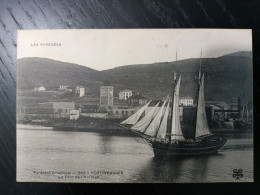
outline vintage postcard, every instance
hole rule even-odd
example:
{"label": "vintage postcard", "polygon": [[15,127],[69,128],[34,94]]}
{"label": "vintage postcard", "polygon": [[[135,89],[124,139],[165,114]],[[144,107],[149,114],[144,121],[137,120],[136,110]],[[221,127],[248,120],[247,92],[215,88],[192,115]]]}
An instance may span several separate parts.
{"label": "vintage postcard", "polygon": [[179,183],[236,182],[253,182],[253,92],[252,33],[251,29],[90,29],[74,30],[18,30],[17,73],[17,182],[70,182],[93,183]]}

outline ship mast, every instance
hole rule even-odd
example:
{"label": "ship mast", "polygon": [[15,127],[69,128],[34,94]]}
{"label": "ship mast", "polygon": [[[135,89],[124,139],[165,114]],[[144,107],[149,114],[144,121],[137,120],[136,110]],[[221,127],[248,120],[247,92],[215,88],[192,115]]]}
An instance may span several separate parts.
{"label": "ship mast", "polygon": [[[170,106],[171,110],[170,108],[170,113],[168,117],[169,117],[168,120],[168,125],[169,123],[167,131],[168,139],[169,144],[171,141],[171,135],[172,123],[173,107],[174,101],[174,97],[175,89],[177,81],[177,75],[175,71],[172,72],[173,80],[173,84],[172,99],[172,105]],[[177,48],[176,50],[176,64],[177,62]]]}
{"label": "ship mast", "polygon": [[196,99],[196,106],[197,104],[196,109],[195,119],[194,122],[195,120],[194,135],[194,139],[195,137],[196,132],[196,127],[197,115],[198,109],[199,93],[201,81],[201,70],[202,54],[202,49],[201,47],[200,60],[199,73],[198,77],[194,77],[198,80],[197,84],[197,88]]}
{"label": "ship mast", "polygon": [[202,55],[202,50],[201,48],[200,61],[199,74],[199,79],[198,77],[199,81],[199,85],[200,84],[201,78],[201,69]]}

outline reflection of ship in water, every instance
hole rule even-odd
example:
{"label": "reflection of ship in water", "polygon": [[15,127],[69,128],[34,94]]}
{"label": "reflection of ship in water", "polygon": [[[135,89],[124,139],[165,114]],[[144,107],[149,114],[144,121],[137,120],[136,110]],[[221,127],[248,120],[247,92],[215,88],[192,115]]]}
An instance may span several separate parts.
{"label": "reflection of ship in water", "polygon": [[148,114],[141,118],[143,112],[150,103],[149,102],[134,114],[122,122],[121,125],[128,127],[132,131],[138,134],[147,141],[147,142],[153,149],[155,155],[194,155],[216,153],[218,149],[224,145],[228,141],[224,138],[214,135],[209,128],[206,116],[204,93],[204,74],[201,73],[201,67],[198,75],[197,104],[196,111],[194,114],[193,118],[195,122],[188,127],[194,132],[195,136],[189,139],[184,137],[180,121],[179,100],[179,94],[181,78],[180,75],[178,80],[175,72],[174,75],[174,84],[172,97],[167,97],[164,101],[160,108],[158,102]]}
{"label": "reflection of ship in water", "polygon": [[[147,163],[142,168],[137,171],[139,176],[138,180],[146,182],[170,182],[168,183],[177,182],[200,182],[207,181],[207,177],[209,165],[211,162],[211,156],[205,155],[203,156],[197,156],[193,157],[185,156],[174,156],[168,157],[156,156],[147,161]],[[216,154],[217,157],[221,154]]]}

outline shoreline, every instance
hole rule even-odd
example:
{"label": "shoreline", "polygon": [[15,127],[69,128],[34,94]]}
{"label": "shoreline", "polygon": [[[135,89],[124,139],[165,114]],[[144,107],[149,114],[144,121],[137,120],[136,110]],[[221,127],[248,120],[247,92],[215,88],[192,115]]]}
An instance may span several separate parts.
{"label": "shoreline", "polygon": [[97,133],[105,135],[119,135],[131,136],[136,137],[137,135],[133,132],[125,128],[98,128],[82,126],[46,126],[42,124],[34,124],[29,123],[25,124],[17,124],[17,129],[28,130],[35,130],[33,131],[42,130],[50,130],[57,131],[76,132],[88,132]]}
{"label": "shoreline", "polygon": [[[138,135],[128,129],[122,127],[117,124],[112,124],[111,126],[101,127],[91,127],[87,125],[69,125],[65,125],[59,124],[59,125],[39,123],[25,123],[27,124],[21,123],[17,123],[17,129],[28,130],[33,130],[37,131],[38,130],[51,130],[56,131],[77,132],[87,132],[98,133],[104,135],[118,135],[118,136],[122,135],[127,136],[132,136],[134,137],[139,136]],[[253,130],[251,129],[211,129],[213,134],[226,136],[253,135]]]}

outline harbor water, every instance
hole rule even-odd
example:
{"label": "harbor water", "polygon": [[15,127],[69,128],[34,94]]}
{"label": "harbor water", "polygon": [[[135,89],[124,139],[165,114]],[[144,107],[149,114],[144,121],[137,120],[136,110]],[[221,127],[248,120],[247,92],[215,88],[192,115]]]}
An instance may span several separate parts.
{"label": "harbor water", "polygon": [[94,132],[56,131],[50,128],[31,126],[17,127],[17,181],[52,182],[127,182],[139,183],[156,182],[164,183],[175,182],[181,183],[188,182],[234,182],[253,181],[253,141],[252,134],[226,135],[228,140],[227,144],[219,150],[218,154],[205,156],[195,156],[164,158],[160,158],[154,157],[151,147],[144,142],[141,138],[128,135],[102,134]]}

